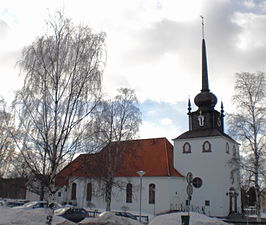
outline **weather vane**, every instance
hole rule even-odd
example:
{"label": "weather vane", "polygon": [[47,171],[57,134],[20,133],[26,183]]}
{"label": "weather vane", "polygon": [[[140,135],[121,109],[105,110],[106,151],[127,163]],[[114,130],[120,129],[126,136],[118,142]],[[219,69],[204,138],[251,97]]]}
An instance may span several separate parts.
{"label": "weather vane", "polygon": [[204,17],[202,16],[200,16],[202,21],[201,25],[202,23],[202,37],[204,40]]}

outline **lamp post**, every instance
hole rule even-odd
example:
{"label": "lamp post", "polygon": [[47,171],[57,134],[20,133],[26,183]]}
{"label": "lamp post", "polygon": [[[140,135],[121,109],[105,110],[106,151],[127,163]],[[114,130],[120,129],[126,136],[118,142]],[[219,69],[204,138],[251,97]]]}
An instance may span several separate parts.
{"label": "lamp post", "polygon": [[140,212],[139,215],[140,213],[139,218],[140,223],[141,221],[141,203],[142,199],[141,201],[142,195],[142,178],[145,173],[146,172],[141,170],[136,172],[140,177],[140,207],[139,208]]}

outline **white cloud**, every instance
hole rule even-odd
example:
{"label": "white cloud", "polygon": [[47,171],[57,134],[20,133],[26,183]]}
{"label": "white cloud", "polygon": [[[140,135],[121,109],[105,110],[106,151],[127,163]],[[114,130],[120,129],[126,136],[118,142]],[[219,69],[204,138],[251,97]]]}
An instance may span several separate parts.
{"label": "white cloud", "polygon": [[141,138],[150,138],[155,137],[153,138],[165,137],[170,141],[175,138],[182,133],[182,131],[177,129],[178,128],[172,125],[170,126],[161,126],[159,123],[153,122],[144,121],[141,126],[140,129],[140,133],[139,133]]}
{"label": "white cloud", "polygon": [[244,5],[249,8],[255,8],[255,4],[253,0],[246,0],[245,2],[244,0]]}
{"label": "white cloud", "polygon": [[[230,109],[234,83],[234,76],[235,72],[265,70],[266,58],[265,2],[248,0],[244,1],[218,0],[188,0],[184,1],[168,0],[112,0],[49,0],[43,1],[29,0],[25,1],[15,0],[1,1],[0,19],[4,25],[0,33],[0,80],[0,95],[10,96],[11,92],[16,88],[18,68],[13,67],[19,58],[22,47],[32,42],[35,37],[42,34],[45,26],[44,21],[48,15],[48,8],[52,12],[56,10],[64,10],[67,16],[71,17],[76,24],[81,22],[90,26],[99,31],[106,31],[107,35],[106,43],[107,57],[107,64],[103,79],[105,88],[108,93],[116,93],[116,89],[123,86],[136,89],[137,95],[142,103],[149,99],[159,103],[164,102],[163,108],[168,103],[174,104],[179,101],[186,101],[189,95],[193,103],[194,96],[201,90],[201,24],[200,15],[205,16],[205,35],[207,43],[210,89],[217,96],[219,100],[223,99],[226,110]],[[145,120],[140,131],[145,137],[162,136],[174,137],[182,131],[178,127],[183,120],[177,122],[167,113],[176,113],[175,107],[169,107],[167,111],[160,111],[160,108],[149,108],[144,116]],[[168,124],[164,118],[169,118],[175,126]],[[186,118],[186,112],[182,113]],[[170,125],[166,129],[164,125]],[[178,114],[178,119],[182,115]],[[186,103],[182,107],[186,107]]]}
{"label": "white cloud", "polygon": [[160,120],[160,124],[164,126],[167,126],[172,125],[172,120],[168,118],[164,118]]}

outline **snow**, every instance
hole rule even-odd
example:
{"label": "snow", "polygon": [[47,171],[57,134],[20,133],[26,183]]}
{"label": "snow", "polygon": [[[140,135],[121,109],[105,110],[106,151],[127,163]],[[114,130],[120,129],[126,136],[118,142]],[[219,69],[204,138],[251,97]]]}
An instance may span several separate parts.
{"label": "snow", "polygon": [[[171,214],[168,214],[155,217],[154,218],[149,224],[150,225],[180,225],[182,224],[181,219],[181,215],[188,215],[188,213],[175,213]],[[216,218],[211,218],[204,215],[192,212],[190,214],[190,225],[228,225],[228,224]]]}
{"label": "snow", "polygon": [[[29,210],[12,208],[6,207],[2,206],[4,207],[0,207],[0,225],[29,225],[44,225],[46,220],[47,213],[47,209],[40,209],[42,208],[37,209],[33,209]],[[58,216],[54,216],[52,225],[64,224],[65,225],[69,225],[76,224],[70,222],[63,218]]]}
{"label": "snow", "polygon": [[94,218],[87,218],[83,220],[80,224],[85,225],[99,225],[103,224],[114,225],[141,225],[138,221],[131,219],[126,218],[117,216],[112,213],[108,212],[107,211],[104,215]]}
{"label": "snow", "polygon": [[[0,225],[44,225],[45,223],[47,213],[47,209],[34,209],[28,210],[22,209],[18,209],[0,206]],[[138,221],[122,217],[115,216],[111,213],[107,213],[101,217],[93,218],[86,218],[78,224],[83,225],[94,225],[107,224],[106,222],[111,225],[141,225]],[[187,213],[173,213],[171,214],[167,214],[154,217],[150,222],[149,225],[181,225],[181,215],[187,215]],[[211,218],[201,214],[190,212],[190,225],[226,225],[226,223],[216,218]],[[72,225],[76,224],[58,216],[54,216],[52,225]]]}

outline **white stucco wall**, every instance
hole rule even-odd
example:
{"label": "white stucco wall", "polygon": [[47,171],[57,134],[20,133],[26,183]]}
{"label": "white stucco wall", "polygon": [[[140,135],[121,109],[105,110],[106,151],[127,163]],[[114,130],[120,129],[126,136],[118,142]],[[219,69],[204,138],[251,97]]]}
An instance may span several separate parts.
{"label": "white stucco wall", "polygon": [[[184,195],[186,182],[184,178],[170,177],[142,177],[142,212],[152,213],[150,214],[164,212],[179,209],[181,204],[184,205],[185,203],[185,199]],[[91,182],[93,186],[93,194],[91,203],[95,206],[95,208],[105,209],[106,205],[103,196],[99,195],[101,186],[97,180],[83,177],[77,178],[72,177],[70,184],[65,192],[66,188],[62,188],[59,192],[61,192],[61,197],[57,195],[57,201],[61,203],[70,203],[75,204],[82,207],[88,208],[88,203],[86,200],[86,189],[87,183]],[[131,211],[139,212],[140,204],[140,177],[120,177],[116,178],[124,188],[113,187],[111,210],[122,210],[121,207],[125,206]],[[125,189],[127,183],[131,183],[133,186],[133,196],[132,203],[126,203],[126,187]],[[148,200],[149,196],[149,184],[155,184],[155,204],[149,204]],[[77,185],[77,201],[70,200],[71,194],[71,182],[75,182]]]}
{"label": "white stucco wall", "polygon": [[[211,137],[184,139],[176,139],[174,142],[174,166],[180,173],[185,175],[189,172],[193,173],[193,177],[198,177],[202,179],[203,183],[200,188],[193,188],[193,192],[191,204],[194,208],[196,207],[200,208],[204,207],[207,215],[223,217],[228,215],[229,211],[229,197],[227,194],[232,186],[239,195],[238,198],[238,211],[240,212],[241,205],[240,202],[240,191],[239,174],[237,171],[234,175],[234,184],[230,178],[234,166],[229,163],[233,155],[233,146],[235,146],[238,153],[238,145],[230,139],[222,136],[218,137]],[[202,152],[202,146],[205,141],[209,141],[211,145],[211,152]],[[183,146],[187,141],[191,146],[191,153],[183,153]],[[229,143],[229,155],[226,151],[226,143]],[[205,201],[210,200],[210,206],[205,206]]]}

